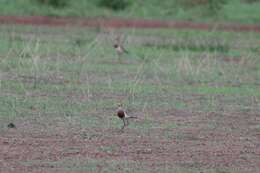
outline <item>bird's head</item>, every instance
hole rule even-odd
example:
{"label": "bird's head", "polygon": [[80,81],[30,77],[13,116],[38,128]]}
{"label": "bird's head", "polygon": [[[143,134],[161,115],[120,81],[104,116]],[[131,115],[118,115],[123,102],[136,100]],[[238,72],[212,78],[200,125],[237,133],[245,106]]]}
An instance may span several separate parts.
{"label": "bird's head", "polygon": [[119,103],[117,104],[118,108],[122,108],[123,104],[121,103]]}

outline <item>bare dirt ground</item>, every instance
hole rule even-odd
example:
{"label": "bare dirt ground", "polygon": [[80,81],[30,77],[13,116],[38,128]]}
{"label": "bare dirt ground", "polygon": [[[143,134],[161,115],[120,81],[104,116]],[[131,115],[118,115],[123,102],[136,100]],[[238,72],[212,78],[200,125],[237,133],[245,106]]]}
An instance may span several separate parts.
{"label": "bare dirt ground", "polygon": [[199,23],[187,21],[167,21],[153,20],[131,19],[109,18],[84,18],[62,17],[56,17],[34,16],[23,17],[13,16],[0,16],[0,24],[15,24],[40,25],[57,26],[74,25],[90,27],[103,27],[126,28],[130,27],[143,28],[170,28],[187,29],[210,30],[236,31],[241,32],[241,31],[248,32],[260,32],[260,25],[239,24],[231,23],[214,23],[209,24],[205,23]]}
{"label": "bare dirt ground", "polygon": [[[235,172],[255,172],[260,171],[260,146],[259,115],[243,113],[224,114],[210,113],[195,113],[173,110],[169,110],[166,115],[161,116],[156,112],[149,112],[157,123],[175,122],[177,128],[152,128],[148,131],[144,133],[140,133],[136,130],[130,128],[126,129],[124,133],[120,132],[116,127],[106,129],[104,128],[87,128],[75,126],[69,126],[65,119],[48,119],[44,118],[36,120],[30,119],[15,122],[17,125],[17,129],[7,129],[1,132],[0,141],[0,162],[1,172],[42,172],[64,172],[66,167],[64,160],[73,160],[82,161],[103,159],[114,160],[119,162],[123,160],[148,166],[152,171],[159,167],[180,167],[189,168],[210,169],[219,168],[235,170]],[[106,165],[98,165],[99,172],[106,169]],[[142,119],[131,123],[143,123]],[[119,173],[122,167],[118,166]],[[75,169],[71,172],[77,172]]]}

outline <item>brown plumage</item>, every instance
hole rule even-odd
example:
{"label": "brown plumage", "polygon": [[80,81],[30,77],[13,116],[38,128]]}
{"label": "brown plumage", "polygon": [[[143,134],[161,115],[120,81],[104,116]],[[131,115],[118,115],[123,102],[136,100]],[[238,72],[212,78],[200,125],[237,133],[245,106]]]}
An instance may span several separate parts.
{"label": "brown plumage", "polygon": [[118,61],[120,63],[122,63],[122,56],[125,52],[126,54],[130,53],[128,51],[124,49],[122,42],[122,38],[121,35],[118,35],[116,39],[116,42],[113,46],[115,49],[117,53]]}
{"label": "brown plumage", "polygon": [[124,124],[123,124],[122,128],[123,130],[125,126],[129,125],[129,123],[128,119],[131,118],[138,118],[134,116],[128,116],[126,112],[123,108],[121,103],[118,104],[117,112],[117,116],[122,120]]}

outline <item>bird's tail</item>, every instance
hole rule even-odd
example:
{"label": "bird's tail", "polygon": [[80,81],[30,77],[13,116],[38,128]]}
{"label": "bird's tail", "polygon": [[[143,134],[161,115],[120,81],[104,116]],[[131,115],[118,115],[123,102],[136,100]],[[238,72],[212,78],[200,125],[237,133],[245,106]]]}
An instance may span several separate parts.
{"label": "bird's tail", "polygon": [[137,119],[139,117],[135,116],[130,116],[126,115],[126,118],[132,118]]}
{"label": "bird's tail", "polygon": [[129,116],[125,111],[125,117],[128,118],[137,118],[137,116]]}
{"label": "bird's tail", "polygon": [[131,116],[128,118],[133,118],[137,119],[139,117],[135,116]]}

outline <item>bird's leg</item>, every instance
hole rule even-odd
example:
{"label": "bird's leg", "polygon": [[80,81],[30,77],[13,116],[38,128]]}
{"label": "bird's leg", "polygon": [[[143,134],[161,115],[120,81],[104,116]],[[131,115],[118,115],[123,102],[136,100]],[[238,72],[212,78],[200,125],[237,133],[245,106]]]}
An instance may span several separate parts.
{"label": "bird's leg", "polygon": [[120,53],[118,53],[118,63],[122,64],[122,58]]}
{"label": "bird's leg", "polygon": [[129,121],[127,117],[126,119],[126,123],[127,127],[129,125]]}
{"label": "bird's leg", "polygon": [[121,129],[122,131],[126,125],[125,120],[124,118],[122,119],[124,124]]}

